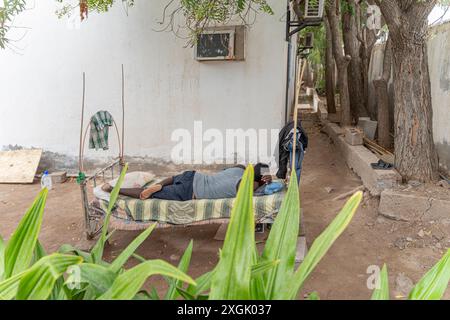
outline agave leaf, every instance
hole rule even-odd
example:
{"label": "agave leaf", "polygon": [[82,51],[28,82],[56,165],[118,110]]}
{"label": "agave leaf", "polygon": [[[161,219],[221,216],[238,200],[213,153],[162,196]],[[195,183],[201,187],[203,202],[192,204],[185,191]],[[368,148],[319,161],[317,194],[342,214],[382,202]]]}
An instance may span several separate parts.
{"label": "agave leaf", "polygon": [[[179,270],[185,273],[187,273],[189,267],[192,254],[193,246],[193,241],[191,240],[183,255],[180,260],[178,267]],[[170,279],[169,283],[170,283],[169,287],[166,294],[164,298],[166,300],[173,300],[177,298],[178,294],[176,288],[182,284],[180,280]]]}
{"label": "agave leaf", "polygon": [[408,299],[411,300],[440,300],[444,294],[448,286],[450,278],[450,248],[447,252],[435,266],[427,272],[424,276],[416,285],[410,293]]}
{"label": "agave leaf", "polygon": [[253,168],[250,164],[244,174],[240,184],[236,200],[233,207],[228,228],[219,261],[213,276],[211,284],[210,299],[217,300],[242,299],[250,299],[251,266],[254,264],[254,250],[255,245],[254,234],[253,191],[254,174]]}
{"label": "agave leaf", "polygon": [[190,277],[173,266],[162,260],[149,260],[134,267],[126,271],[118,276],[109,290],[98,299],[105,300],[131,300],[138,293],[148,277],[157,274],[168,276],[191,284],[196,284]]}
{"label": "agave leaf", "polygon": [[292,171],[289,187],[278,214],[272,227],[263,252],[261,261],[272,261],[279,260],[280,262],[277,266],[265,273],[264,278],[266,294],[267,300],[276,299],[283,290],[287,281],[291,278],[294,271],[297,242],[298,237],[300,220],[299,218],[300,214],[298,183],[295,171]]}
{"label": "agave leaf", "polygon": [[134,253],[139,246],[147,239],[150,234],[154,229],[156,225],[156,222],[144,231],[129,244],[126,249],[122,251],[120,255],[112,262],[110,267],[111,271],[116,272],[118,272],[128,260]]}
{"label": "agave leaf", "polygon": [[24,274],[20,281],[16,297],[19,300],[40,300],[47,299],[51,293],[57,279],[66,271],[69,266],[79,264],[83,261],[80,257],[68,255],[52,254],[41,259]]}
{"label": "agave leaf", "polygon": [[18,226],[9,240],[5,250],[5,270],[4,277],[8,278],[25,270],[29,267],[32,260],[35,247],[41,227],[44,209],[48,192],[44,187],[34,201],[32,205],[21,220]]}
{"label": "agave leaf", "polygon": [[[92,289],[94,297],[98,297],[107,291],[112,285],[117,276],[117,274],[110,269],[97,264],[84,263],[79,266],[80,272],[78,276],[80,277],[79,281],[82,283],[88,283]],[[66,281],[66,286],[72,279],[68,278]]]}
{"label": "agave leaf", "polygon": [[314,242],[304,260],[293,276],[291,280],[286,283],[286,289],[281,294],[280,298],[285,299],[294,299],[301,288],[304,282],[339,236],[346,228],[352,219],[362,199],[362,192],[358,192],[351,197],[341,211],[333,221]]}
{"label": "agave leaf", "polygon": [[112,210],[117,200],[119,194],[120,188],[123,182],[126,173],[128,169],[128,164],[125,165],[121,173],[117,182],[110,195],[110,199],[107,211],[104,218],[104,222],[102,228],[102,232],[100,237],[91,252],[92,256],[94,262],[98,262],[102,260],[105,242],[107,241],[107,236],[110,218]]}
{"label": "agave leaf", "polygon": [[388,275],[387,268],[386,264],[384,264],[378,279],[379,287],[375,289],[372,295],[371,300],[388,300],[390,299],[389,288]]}

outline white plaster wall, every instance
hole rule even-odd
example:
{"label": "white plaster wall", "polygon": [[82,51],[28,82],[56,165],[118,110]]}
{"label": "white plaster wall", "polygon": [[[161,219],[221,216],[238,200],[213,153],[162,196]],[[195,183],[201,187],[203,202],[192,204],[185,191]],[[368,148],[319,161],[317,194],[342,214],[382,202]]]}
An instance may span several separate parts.
{"label": "white plaster wall", "polygon": [[[275,16],[261,14],[257,16],[255,24],[248,29],[246,41],[246,60],[239,62],[198,62],[193,59],[193,49],[185,47],[187,41],[167,32],[156,32],[166,0],[138,0],[127,16],[121,5],[115,5],[109,13],[100,15],[91,13],[78,31],[68,28],[67,19],[58,20],[54,12],[57,8],[54,0],[35,1],[32,8],[18,17],[15,24],[29,28],[24,38],[14,44],[22,48],[19,54],[10,50],[0,51],[0,147],[11,144],[29,147],[41,147],[47,150],[73,156],[78,155],[82,85],[82,71],[86,72],[87,86],[86,105],[87,117],[101,109],[109,109],[116,119],[121,118],[121,64],[125,64],[126,124],[125,150],[127,155],[169,158],[171,149],[176,143],[171,141],[171,134],[177,127],[192,130],[194,121],[202,120],[204,129],[215,128],[222,130],[229,128],[281,128],[284,117],[286,54],[287,47],[284,37],[285,26],[282,18],[285,2],[270,0]],[[96,157],[117,154],[117,148],[113,147],[109,152],[97,153],[89,151],[87,156]]]}
{"label": "white plaster wall", "polygon": [[441,164],[446,170],[450,172],[450,23],[448,22],[432,29],[430,39],[428,43],[429,67],[432,92],[433,114],[433,129],[434,137]]}

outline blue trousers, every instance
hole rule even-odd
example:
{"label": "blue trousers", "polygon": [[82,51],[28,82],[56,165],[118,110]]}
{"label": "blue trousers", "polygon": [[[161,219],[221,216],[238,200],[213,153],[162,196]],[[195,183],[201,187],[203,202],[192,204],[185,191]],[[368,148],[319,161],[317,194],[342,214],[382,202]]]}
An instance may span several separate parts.
{"label": "blue trousers", "polygon": [[[300,142],[299,145],[298,145],[300,149],[298,149],[295,155],[295,167],[297,179],[297,180],[300,185],[300,180],[302,167],[302,163],[304,158],[304,149],[302,144]],[[293,158],[292,145],[289,145],[290,154],[289,161],[290,167],[292,167]]]}

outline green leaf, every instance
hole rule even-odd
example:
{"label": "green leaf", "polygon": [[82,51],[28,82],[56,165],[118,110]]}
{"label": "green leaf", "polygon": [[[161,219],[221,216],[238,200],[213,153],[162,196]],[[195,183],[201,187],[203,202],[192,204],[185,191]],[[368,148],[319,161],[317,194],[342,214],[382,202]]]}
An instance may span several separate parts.
{"label": "green leaf", "polygon": [[156,225],[156,222],[144,231],[129,244],[126,249],[122,251],[120,255],[113,261],[110,267],[111,271],[116,272],[118,272],[128,260],[134,253],[139,246],[147,239],[150,234],[154,229]]}
{"label": "green leaf", "polygon": [[79,264],[83,261],[80,257],[68,255],[52,254],[41,259],[24,274],[20,281],[16,297],[19,300],[40,300],[47,299],[51,293],[57,279],[66,271],[69,266]]}
{"label": "green leaf", "polygon": [[4,279],[5,257],[5,244],[1,236],[0,237],[0,282]]}
{"label": "green leaf", "polygon": [[379,287],[375,289],[372,295],[371,300],[389,300],[390,298],[389,288],[388,275],[387,268],[386,264],[384,264],[380,274],[380,278],[378,279]]}
{"label": "green leaf", "polygon": [[320,300],[320,298],[317,292],[313,292],[309,294],[307,300]]}
{"label": "green leaf", "polygon": [[125,165],[121,173],[117,182],[110,195],[110,199],[107,211],[104,218],[104,222],[102,227],[102,231],[101,235],[99,239],[92,250],[91,254],[94,262],[98,262],[102,260],[104,248],[105,243],[107,239],[107,235],[109,224],[111,213],[117,200],[119,194],[120,188],[123,182],[126,173],[128,169],[128,164]]}
{"label": "green leaf", "polygon": [[58,253],[65,254],[74,254],[83,258],[83,261],[87,263],[93,263],[93,260],[91,254],[83,251],[76,248],[71,245],[66,244],[64,245],[63,245],[59,248]]}
{"label": "green leaf", "polygon": [[168,263],[161,260],[150,260],[140,264],[126,271],[118,276],[109,290],[98,299],[104,300],[131,300],[138,293],[148,277],[157,274],[174,278],[194,285],[196,283],[187,275]]}
{"label": "green leaf", "polygon": [[410,293],[408,299],[411,300],[440,300],[444,294],[448,286],[450,278],[450,248],[447,252],[435,266],[427,272],[423,278],[419,281]]}
{"label": "green leaf", "polygon": [[211,285],[211,281],[215,271],[215,269],[202,275],[195,280],[196,284],[197,285],[189,285],[186,290],[186,292],[195,297],[209,290]]}
{"label": "green leaf", "polygon": [[236,199],[232,211],[228,228],[222,250],[221,256],[213,276],[211,285],[210,300],[250,299],[251,267],[254,263],[255,242],[254,237],[253,189],[254,177],[253,167],[249,165],[246,170],[241,181]]}
{"label": "green leaf", "polygon": [[[88,263],[84,263],[79,266],[80,271],[79,275],[74,275],[80,277],[79,281],[83,283],[88,283],[91,287],[95,296],[98,297],[103,294],[110,289],[113,283],[117,276],[118,275],[109,268],[104,267],[100,265]],[[70,283],[73,280],[69,277],[66,281],[66,284]]]}
{"label": "green leaf", "polygon": [[252,276],[255,276],[263,274],[268,271],[271,270],[277,266],[280,262],[280,260],[276,260],[272,261],[265,261],[252,266],[251,271]]}
{"label": "green leaf", "polygon": [[7,279],[0,282],[0,300],[9,300],[13,299],[16,295],[19,285],[20,279],[24,276],[25,272],[21,272],[21,273],[15,275]]}
{"label": "green leaf", "polygon": [[314,242],[311,247],[303,262],[295,273],[291,280],[286,285],[286,289],[282,291],[281,299],[294,299],[301,288],[304,282],[330,248],[335,241],[346,228],[352,219],[362,199],[362,192],[358,192],[351,197],[341,211],[333,221]]}
{"label": "green leaf", "polygon": [[160,300],[160,298],[156,289],[154,288],[156,287],[152,287],[149,294],[150,299],[155,300]]}
{"label": "green leaf", "polygon": [[42,258],[46,256],[47,255],[45,251],[45,250],[40,243],[39,240],[37,240],[34,252],[33,257],[31,264],[32,265]]}
{"label": "green leaf", "polygon": [[[178,267],[179,270],[185,273],[187,273],[189,267],[193,249],[193,241],[191,240],[182,257],[180,260]],[[177,298],[178,294],[176,288],[181,285],[181,281],[173,279],[170,279],[170,284],[166,294],[164,298],[166,300],[174,300]]]}
{"label": "green leaf", "polygon": [[292,277],[294,271],[296,251],[299,230],[300,218],[300,211],[298,184],[295,171],[292,171],[289,187],[278,214],[272,227],[263,252],[261,261],[273,261],[278,260],[281,262],[275,267],[268,271],[264,276],[266,295],[266,299],[277,299],[282,292],[286,284]]}
{"label": "green leaf", "polygon": [[25,270],[29,267],[33,257],[33,254],[40,230],[42,222],[44,209],[48,192],[44,187],[34,201],[32,205],[21,220],[18,226],[9,240],[5,250],[5,278],[8,278]]}

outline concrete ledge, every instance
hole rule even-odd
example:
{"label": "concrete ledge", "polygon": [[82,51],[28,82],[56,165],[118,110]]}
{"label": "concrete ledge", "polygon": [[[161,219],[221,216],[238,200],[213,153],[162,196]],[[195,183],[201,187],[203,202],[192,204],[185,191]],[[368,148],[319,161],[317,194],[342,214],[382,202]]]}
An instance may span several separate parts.
{"label": "concrete ledge", "polygon": [[318,112],[318,111],[320,100],[319,96],[315,88],[307,87],[306,90],[306,95],[312,97],[312,108],[314,112]]}
{"label": "concrete ledge", "polygon": [[345,142],[343,135],[344,134],[344,130],[336,124],[325,121],[323,129],[330,137],[333,141],[336,147],[344,158],[347,164],[362,180],[364,185],[370,192],[373,196],[379,196],[383,190],[394,188],[401,181],[401,177],[396,170],[372,170],[371,163],[377,163],[378,158],[364,146],[352,146]]}
{"label": "concrete ledge", "polygon": [[319,118],[321,121],[329,119],[328,118],[328,113],[327,108],[325,104],[321,99],[318,105],[318,114]]}
{"label": "concrete ledge", "polygon": [[423,193],[417,192],[398,190],[384,190],[381,194],[379,209],[379,214],[392,219],[402,221],[426,221],[435,220],[450,219],[450,199],[445,199],[427,195]]}

